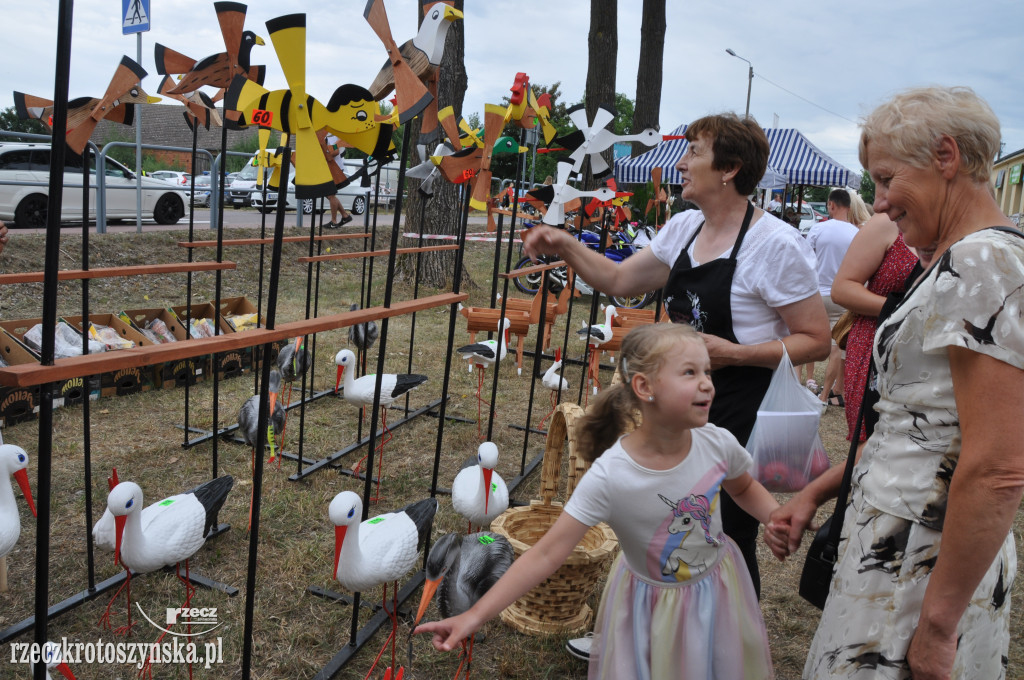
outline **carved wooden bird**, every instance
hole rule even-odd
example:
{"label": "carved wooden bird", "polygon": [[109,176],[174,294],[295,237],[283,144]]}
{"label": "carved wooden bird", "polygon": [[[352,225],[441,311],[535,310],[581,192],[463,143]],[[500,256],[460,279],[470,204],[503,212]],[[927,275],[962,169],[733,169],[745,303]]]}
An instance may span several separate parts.
{"label": "carved wooden bird", "polygon": [[[79,154],[83,153],[85,146],[99,121],[105,119],[129,125],[134,121],[134,104],[153,103],[160,101],[160,97],[150,97],[138,84],[148,74],[138,63],[124,55],[102,98],[82,97],[69,101],[68,108],[66,141],[69,148]],[[39,119],[52,128],[53,101],[19,92],[14,92],[15,110],[21,119]]]}
{"label": "carved wooden bird", "polygon": [[183,102],[185,109],[183,116],[190,130],[197,123],[209,131],[211,123],[217,126],[222,126],[222,121],[212,98],[199,90],[186,94],[174,94],[170,92],[175,86],[175,81],[169,76],[164,76],[157,90],[158,94]]}
{"label": "carved wooden bird", "polygon": [[545,145],[558,133],[550,121],[550,97],[546,92],[538,99],[529,83],[529,78],[527,74],[521,72],[516,74],[511,90],[510,102],[505,115],[505,122],[515,121],[518,127],[532,130],[540,119]]}
{"label": "carved wooden bird", "polygon": [[[437,94],[438,72],[441,63],[447,33],[453,22],[464,17],[463,13],[444,2],[435,2],[424,7],[424,17],[416,36],[402,44],[398,49],[404,62],[425,86],[432,99],[423,111],[419,144],[430,145],[437,142]],[[394,69],[390,58],[382,67],[368,89],[378,102],[395,89]]]}
{"label": "carved wooden bird", "polygon": [[203,86],[228,87],[235,76],[240,75],[262,84],[267,69],[264,65],[253,66],[250,62],[250,54],[252,46],[265,44],[262,38],[250,31],[243,31],[247,6],[237,2],[215,2],[214,5],[224,42],[227,51],[206,57],[198,61],[157,43],[154,50],[154,56],[157,72],[164,75],[184,74],[184,76],[171,92],[175,94],[183,94],[194,91]]}
{"label": "carved wooden bird", "polygon": [[[438,45],[427,39],[431,26],[437,25],[435,32],[445,25],[445,31],[450,22],[444,19],[445,11],[439,11],[437,21],[425,19],[420,28],[427,27],[428,33],[424,33],[423,45],[431,52],[425,52],[423,48],[414,47],[409,40],[410,49],[399,48],[392,35],[383,0],[368,0],[364,10],[364,17],[381,40],[388,53],[388,60],[369,90],[377,102],[394,89],[396,96],[395,114],[398,118],[398,124],[405,124],[423,111],[434,98],[428,91],[421,78],[429,73],[431,58],[436,58],[439,66],[444,43],[443,36]],[[420,74],[413,70],[404,56],[408,50],[420,63]]]}

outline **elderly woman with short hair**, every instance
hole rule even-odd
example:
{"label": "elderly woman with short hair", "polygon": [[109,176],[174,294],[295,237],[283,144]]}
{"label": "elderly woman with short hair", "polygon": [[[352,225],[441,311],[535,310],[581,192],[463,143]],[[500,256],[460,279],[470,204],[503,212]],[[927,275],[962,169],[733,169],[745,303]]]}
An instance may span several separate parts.
{"label": "elderly woman with short hair", "polygon": [[[701,208],[673,215],[649,246],[617,265],[579,243],[566,231],[538,226],[521,232],[526,252],[531,256],[559,254],[582,278],[607,295],[633,295],[664,287],[666,306],[672,321],[688,323],[703,335],[712,363],[715,394],[709,421],[730,431],[742,444],[747,441],[772,375],[785,349],[795,365],[827,357],[830,344],[828,321],[817,288],[815,255],[799,233],[747,200],[766,170],[769,147],[766,136],[755,120],[722,113],[695,120],[686,130],[688,147],[676,166],[682,176],[682,197]],[[758,593],[759,587],[756,547],[759,524],[723,494],[723,531],[739,545]]]}
{"label": "elderly woman with short hair", "polygon": [[[995,202],[989,185],[992,161],[1000,145],[999,123],[989,106],[970,89],[934,87],[904,91],[877,109],[864,121],[859,158],[876,183],[875,211],[885,213],[930,265],[875,334],[873,353],[878,374],[879,420],[856,468],[831,590],[807,660],[803,678],[1004,678],[1009,640],[1009,593],[1017,570],[1012,525],[1024,488],[1024,424],[1017,397],[1024,391],[1024,240]],[[767,538],[795,550],[818,505],[836,495],[842,470],[836,467],[806,487],[774,515]]]}

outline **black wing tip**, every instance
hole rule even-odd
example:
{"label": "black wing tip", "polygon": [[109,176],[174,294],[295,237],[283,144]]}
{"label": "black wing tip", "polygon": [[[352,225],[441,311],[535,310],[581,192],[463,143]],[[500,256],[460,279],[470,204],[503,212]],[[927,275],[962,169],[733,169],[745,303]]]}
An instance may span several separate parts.
{"label": "black wing tip", "polygon": [[13,96],[16,113],[19,119],[25,120],[30,119],[28,108],[25,101],[25,94],[17,91],[14,91]]}
{"label": "black wing tip", "polygon": [[306,17],[305,13],[295,13],[293,14],[285,15],[271,19],[265,22],[268,32],[272,35],[278,31],[293,28],[306,28]]}
{"label": "black wing tip", "polygon": [[140,81],[146,77],[148,73],[140,64],[126,55],[124,55],[119,65],[129,69],[138,77]]}

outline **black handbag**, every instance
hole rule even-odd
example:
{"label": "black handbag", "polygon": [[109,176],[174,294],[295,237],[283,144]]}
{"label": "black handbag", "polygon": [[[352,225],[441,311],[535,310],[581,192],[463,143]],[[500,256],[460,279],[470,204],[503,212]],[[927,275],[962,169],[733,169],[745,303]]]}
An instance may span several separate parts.
{"label": "black handbag", "polygon": [[856,427],[852,437],[843,477],[833,514],[817,531],[808,549],[799,584],[799,595],[819,609],[823,609],[829,593],[834,570],[838,555],[838,550],[851,483],[856,451],[858,445],[872,378],[874,374],[874,370],[869,370]]}

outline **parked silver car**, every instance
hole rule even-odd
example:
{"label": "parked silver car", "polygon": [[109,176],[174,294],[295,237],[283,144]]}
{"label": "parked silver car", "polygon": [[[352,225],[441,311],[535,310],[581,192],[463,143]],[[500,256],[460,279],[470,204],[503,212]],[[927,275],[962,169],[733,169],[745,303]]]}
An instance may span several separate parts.
{"label": "parked silver car", "polygon": [[[0,180],[12,182],[39,182],[45,185],[0,184],[0,219],[14,221],[15,226],[23,228],[45,228],[47,223],[48,187],[51,146],[47,143],[32,143],[2,142],[0,146]],[[142,217],[166,225],[175,224],[186,214],[187,204],[182,191],[162,180],[142,177]],[[105,162],[106,204],[106,219],[134,219],[136,215],[136,178],[133,172],[113,159],[107,158]],[[64,184],[61,221],[82,221],[82,157],[74,154],[66,154],[63,178]],[[89,218],[96,219],[95,159],[90,155],[90,181]]]}

